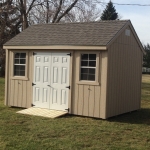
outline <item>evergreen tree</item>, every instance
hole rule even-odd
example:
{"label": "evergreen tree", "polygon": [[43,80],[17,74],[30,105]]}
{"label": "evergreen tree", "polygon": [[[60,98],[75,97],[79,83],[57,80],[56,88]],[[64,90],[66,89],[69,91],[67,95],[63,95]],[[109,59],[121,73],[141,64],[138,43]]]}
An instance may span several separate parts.
{"label": "evergreen tree", "polygon": [[118,19],[118,13],[116,11],[115,7],[114,7],[112,2],[110,1],[112,0],[110,0],[106,7],[101,16],[101,20],[114,20]]}

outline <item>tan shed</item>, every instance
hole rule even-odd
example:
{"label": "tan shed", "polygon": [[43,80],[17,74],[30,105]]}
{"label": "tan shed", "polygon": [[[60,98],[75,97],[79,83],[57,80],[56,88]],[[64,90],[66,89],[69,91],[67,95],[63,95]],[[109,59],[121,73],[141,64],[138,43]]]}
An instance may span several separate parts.
{"label": "tan shed", "polygon": [[26,108],[35,107],[59,110],[67,111],[71,114],[101,118],[105,119],[120,114],[140,109],[141,97],[141,85],[142,65],[142,61],[144,50],[138,37],[130,21],[128,20],[119,20],[115,21],[106,21],[83,23],[72,23],[46,24],[34,25],[25,30],[9,41],[4,45],[4,49],[6,49],[6,81],[5,104],[8,106],[13,106]]}

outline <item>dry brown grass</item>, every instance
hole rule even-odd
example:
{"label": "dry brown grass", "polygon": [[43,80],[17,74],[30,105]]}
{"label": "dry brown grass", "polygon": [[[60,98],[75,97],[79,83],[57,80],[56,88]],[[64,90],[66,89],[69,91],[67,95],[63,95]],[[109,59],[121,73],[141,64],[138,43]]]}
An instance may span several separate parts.
{"label": "dry brown grass", "polygon": [[150,75],[148,74],[143,74],[142,77],[142,83],[150,83]]}

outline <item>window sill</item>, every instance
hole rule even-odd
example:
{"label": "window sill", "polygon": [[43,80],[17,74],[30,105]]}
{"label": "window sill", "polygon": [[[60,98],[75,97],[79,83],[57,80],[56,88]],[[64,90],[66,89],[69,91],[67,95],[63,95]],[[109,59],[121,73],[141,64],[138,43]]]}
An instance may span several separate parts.
{"label": "window sill", "polygon": [[26,77],[15,76],[10,78],[13,80],[28,80],[28,78]]}
{"label": "window sill", "polygon": [[87,81],[79,81],[75,83],[78,83],[76,84],[85,85],[97,85],[97,86],[101,84],[99,82]]}

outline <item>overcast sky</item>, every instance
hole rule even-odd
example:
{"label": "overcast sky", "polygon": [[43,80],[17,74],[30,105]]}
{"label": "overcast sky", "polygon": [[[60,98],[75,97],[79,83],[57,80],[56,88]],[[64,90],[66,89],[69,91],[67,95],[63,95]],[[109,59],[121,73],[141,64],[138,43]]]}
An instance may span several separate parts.
{"label": "overcast sky", "polygon": [[[129,6],[118,5],[114,4],[115,7],[117,12],[121,15],[121,20],[128,19],[130,19],[136,31],[136,32],[142,43],[146,44],[149,43],[150,45],[150,6]],[[150,5],[150,0],[112,0],[113,3],[126,4],[148,4]],[[109,2],[109,0],[104,0],[104,2]]]}

